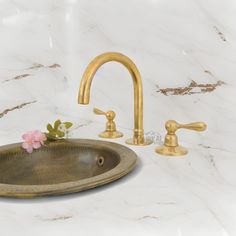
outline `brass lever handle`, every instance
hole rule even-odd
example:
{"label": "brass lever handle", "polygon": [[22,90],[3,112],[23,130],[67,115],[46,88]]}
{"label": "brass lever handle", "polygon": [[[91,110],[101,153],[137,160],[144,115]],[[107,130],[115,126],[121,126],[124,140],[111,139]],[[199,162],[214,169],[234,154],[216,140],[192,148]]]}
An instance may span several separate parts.
{"label": "brass lever handle", "polygon": [[170,121],[167,121],[165,125],[166,129],[168,132],[169,133],[175,133],[176,131],[177,130],[181,128],[197,131],[202,131],[206,130],[207,125],[203,122],[197,122],[186,124],[180,124],[173,120],[168,120]]}
{"label": "brass lever handle", "polygon": [[97,108],[94,108],[94,113],[98,115],[105,115],[106,117],[109,121],[113,121],[116,115],[116,113],[114,111],[110,110],[106,112],[103,111]]}
{"label": "brass lever handle", "polygon": [[164,145],[156,148],[156,152],[163,155],[176,156],[184,155],[187,154],[188,150],[186,148],[179,146],[178,142],[178,138],[176,134],[175,134],[177,130],[182,128],[197,131],[202,131],[206,130],[207,126],[204,122],[197,122],[186,124],[180,124],[173,120],[170,120],[166,122],[165,127],[167,131],[167,133],[165,137]]}
{"label": "brass lever handle", "polygon": [[180,128],[182,128],[196,131],[201,132],[201,131],[205,131],[207,126],[204,122],[196,122],[192,123],[183,125],[180,125]]}
{"label": "brass lever handle", "polygon": [[103,111],[97,108],[94,108],[93,110],[95,114],[100,115],[106,115],[106,112]]}
{"label": "brass lever handle", "polygon": [[123,134],[122,133],[117,131],[116,129],[116,125],[114,121],[116,114],[114,111],[110,110],[106,112],[103,111],[97,108],[94,108],[93,110],[95,114],[100,115],[105,115],[107,119],[106,128],[106,130],[98,135],[103,138],[118,138],[123,136]]}

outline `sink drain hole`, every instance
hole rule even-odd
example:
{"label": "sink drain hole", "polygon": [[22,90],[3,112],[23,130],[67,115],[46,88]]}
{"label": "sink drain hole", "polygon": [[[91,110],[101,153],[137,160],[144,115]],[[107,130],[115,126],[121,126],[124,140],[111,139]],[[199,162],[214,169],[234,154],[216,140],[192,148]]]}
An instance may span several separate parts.
{"label": "sink drain hole", "polygon": [[97,165],[99,166],[103,166],[104,162],[105,162],[104,157],[100,156],[97,158]]}

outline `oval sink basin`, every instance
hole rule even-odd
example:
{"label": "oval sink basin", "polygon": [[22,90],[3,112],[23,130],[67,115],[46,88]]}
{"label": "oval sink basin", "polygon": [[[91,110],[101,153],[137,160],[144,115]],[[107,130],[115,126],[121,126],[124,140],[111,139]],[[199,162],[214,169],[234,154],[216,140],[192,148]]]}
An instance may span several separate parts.
{"label": "oval sink basin", "polygon": [[26,198],[50,195],[57,195],[77,192],[99,186],[113,181],[127,174],[135,167],[137,156],[133,151],[126,147],[119,144],[104,141],[80,139],[71,139],[67,140],[53,142],[29,154],[21,148],[21,143],[13,144],[0,147],[0,196]]}

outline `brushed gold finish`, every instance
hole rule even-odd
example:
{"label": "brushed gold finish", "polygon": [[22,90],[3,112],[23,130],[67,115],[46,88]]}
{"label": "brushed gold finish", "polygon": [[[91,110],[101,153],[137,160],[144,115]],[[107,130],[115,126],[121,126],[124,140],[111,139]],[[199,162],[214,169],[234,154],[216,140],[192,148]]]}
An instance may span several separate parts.
{"label": "brushed gold finish", "polygon": [[115,117],[116,117],[116,113],[114,111],[110,110],[106,112],[104,112],[97,108],[94,108],[94,113],[98,115],[102,115],[106,116],[107,120],[106,127],[105,131],[99,134],[99,137],[104,138],[113,139],[123,137],[123,133],[120,132],[116,130],[116,125],[114,121]]}
{"label": "brushed gold finish", "polygon": [[133,80],[134,96],[134,123],[133,138],[126,141],[127,144],[136,145],[147,145],[153,142],[150,140],[145,140],[144,136],[143,123],[143,92],[141,76],[136,66],[131,59],[124,55],[120,53],[113,52],[109,52],[100,55],[90,62],[85,71],[82,78],[80,85],[78,100],[78,104],[89,104],[90,96],[90,90],[93,78],[96,72],[103,64],[111,61],[115,61],[121,63],[127,68],[131,75]]}
{"label": "brushed gold finish", "polygon": [[126,147],[119,144],[104,141],[80,139],[69,139],[52,142],[41,148],[36,150],[30,155],[21,148],[21,143],[13,144],[0,147],[0,196],[20,198],[29,198],[52,195],[59,195],[77,192],[103,185],[118,179],[132,171],[136,164],[137,156],[133,151]]}
{"label": "brushed gold finish", "polygon": [[182,128],[192,130],[198,131],[202,131],[206,130],[207,126],[204,122],[198,122],[187,124],[180,124],[173,120],[170,120],[166,122],[165,127],[167,131],[167,133],[165,137],[164,145],[156,148],[156,151],[158,154],[170,156],[180,156],[185,155],[189,152],[188,151],[186,148],[179,146],[178,142],[178,138],[176,134],[175,133],[178,129]]}

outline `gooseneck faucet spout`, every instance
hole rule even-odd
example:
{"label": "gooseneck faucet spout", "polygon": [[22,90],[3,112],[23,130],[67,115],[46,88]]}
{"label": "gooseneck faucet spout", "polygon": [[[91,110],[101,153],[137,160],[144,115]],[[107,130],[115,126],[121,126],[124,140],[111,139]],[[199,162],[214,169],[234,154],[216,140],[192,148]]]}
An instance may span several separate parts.
{"label": "gooseneck faucet spout", "polygon": [[141,76],[136,66],[131,59],[124,55],[119,53],[113,52],[109,52],[100,55],[90,62],[85,71],[82,78],[80,85],[78,100],[78,104],[89,104],[90,96],[90,90],[93,78],[96,72],[101,66],[107,62],[114,61],[118,62],[122,64],[127,68],[131,75],[133,80],[134,94],[134,131],[133,138],[127,140],[126,143],[133,145],[147,145],[152,143],[151,140],[144,140],[143,119],[143,92]]}

